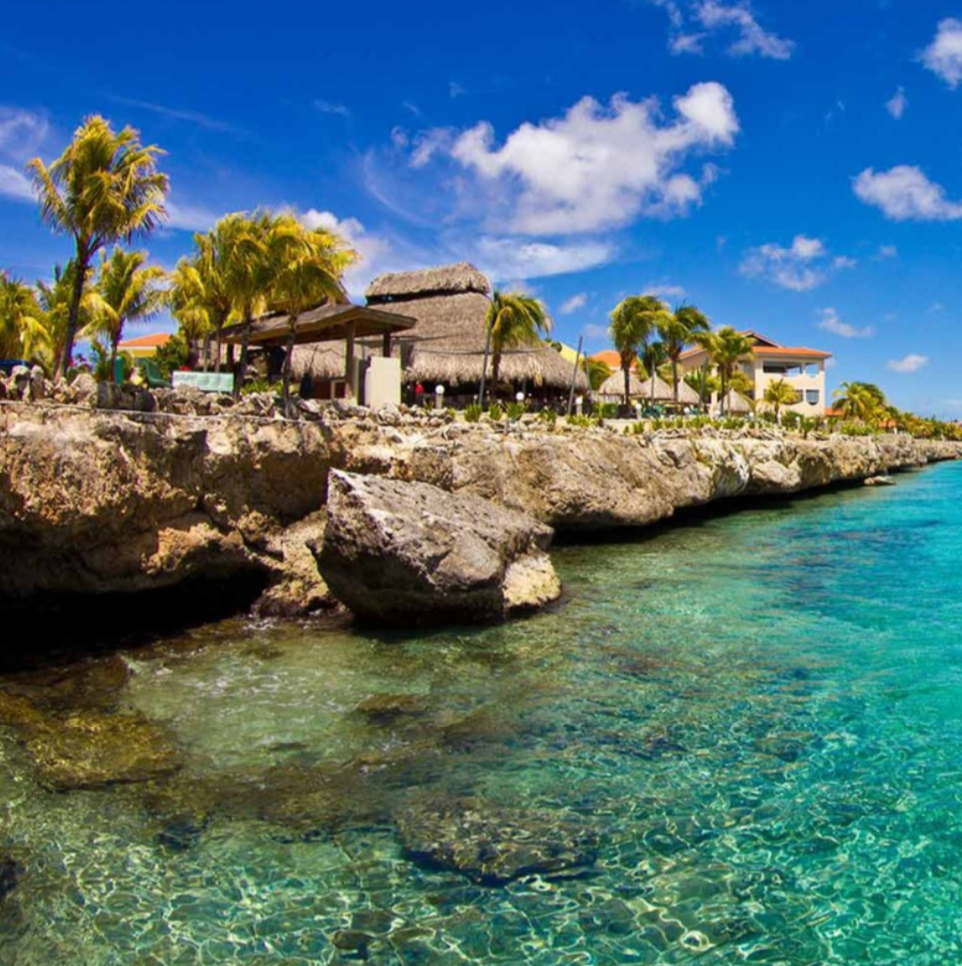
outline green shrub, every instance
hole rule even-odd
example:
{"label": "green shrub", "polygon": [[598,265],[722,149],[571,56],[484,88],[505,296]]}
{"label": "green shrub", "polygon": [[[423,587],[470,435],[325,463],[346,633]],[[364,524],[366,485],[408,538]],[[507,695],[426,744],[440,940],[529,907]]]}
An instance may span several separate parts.
{"label": "green shrub", "polygon": [[567,424],[573,426],[586,427],[592,425],[591,419],[584,415],[573,414],[567,416],[566,419]]}
{"label": "green shrub", "polygon": [[509,402],[505,407],[509,420],[513,422],[521,418],[527,410],[527,405],[523,402]]}
{"label": "green shrub", "polygon": [[158,347],[155,354],[154,359],[163,377],[169,381],[173,372],[187,365],[189,360],[189,349],[187,341],[182,334],[178,332],[171,337],[164,345]]}
{"label": "green shrub", "polygon": [[244,395],[248,395],[268,392],[280,395],[282,391],[282,384],[280,381],[272,383],[265,377],[257,377],[246,382],[240,391]]}
{"label": "green shrub", "polygon": [[494,402],[488,407],[488,416],[495,421],[500,421],[504,415],[504,410],[500,403]]}
{"label": "green shrub", "polygon": [[618,415],[618,404],[613,402],[605,402],[599,404],[597,408],[597,415],[603,419],[615,419]]}
{"label": "green shrub", "polygon": [[478,403],[473,403],[465,407],[464,412],[464,418],[466,422],[473,423],[477,423],[480,419],[483,412],[482,408]]}
{"label": "green shrub", "polygon": [[557,422],[558,414],[554,409],[547,408],[540,411],[539,415],[539,419],[547,425],[553,428]]}

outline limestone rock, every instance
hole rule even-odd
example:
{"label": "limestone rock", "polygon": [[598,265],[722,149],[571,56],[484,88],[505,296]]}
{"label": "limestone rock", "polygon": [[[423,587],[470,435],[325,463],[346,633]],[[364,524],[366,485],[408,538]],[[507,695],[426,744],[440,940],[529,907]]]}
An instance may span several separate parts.
{"label": "limestone rock", "polygon": [[561,589],[546,554],[553,532],[524,514],[495,506],[468,494],[451,494],[434,486],[333,471],[329,480],[327,530],[318,566],[331,591],[359,616],[397,623],[475,622],[497,620],[519,609],[538,606],[557,597]]}
{"label": "limestone rock", "polygon": [[569,874],[592,864],[597,857],[598,837],[592,830],[581,823],[545,810],[505,808],[490,802],[466,798],[446,798],[425,794],[416,797],[395,816],[406,855],[416,863],[455,871],[482,885],[497,886],[525,876]]}

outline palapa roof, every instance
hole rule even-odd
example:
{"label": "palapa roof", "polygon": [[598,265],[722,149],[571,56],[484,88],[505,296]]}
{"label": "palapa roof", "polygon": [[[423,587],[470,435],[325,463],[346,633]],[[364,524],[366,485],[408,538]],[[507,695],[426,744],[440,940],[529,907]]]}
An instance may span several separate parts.
{"label": "palapa roof", "polygon": [[[352,326],[356,338],[390,334],[413,328],[416,319],[394,312],[349,304],[322,304],[298,315],[295,324],[295,345],[345,339]],[[249,345],[285,345],[289,336],[289,316],[284,313],[272,313],[254,320],[250,328]],[[222,340],[228,343],[242,343],[244,327],[241,323],[223,328]]]}
{"label": "palapa roof", "polygon": [[367,288],[365,295],[369,305],[377,305],[383,302],[419,298],[430,295],[445,295],[472,292],[487,296],[492,291],[488,278],[474,266],[466,262],[459,263],[405,272],[384,274],[374,279]]}
{"label": "palapa roof", "polygon": [[[614,373],[600,386],[595,395],[599,397],[609,397],[613,399],[622,400],[624,396],[624,373],[622,369]],[[652,399],[652,379],[641,380],[633,370],[629,372],[629,398],[647,400]],[[674,402],[674,393],[671,385],[655,375],[654,380],[654,401],[659,402]],[[699,400],[696,392],[681,380],[678,385],[678,394],[679,402],[685,404],[698,404]]]}
{"label": "palapa roof", "polygon": [[[398,312],[416,318],[417,325],[397,341],[410,347],[410,359],[405,361],[405,381],[455,386],[480,383],[485,343],[485,319],[490,303],[487,296],[492,290],[487,277],[468,262],[417,271],[380,276],[366,289],[369,303],[384,312]],[[540,341],[530,346],[521,346],[504,350],[501,358],[500,379],[519,386],[526,381],[532,386],[568,390],[575,367],[549,345]],[[588,391],[588,379],[579,367],[576,377],[576,389]],[[490,378],[491,362],[489,357],[488,374]]]}

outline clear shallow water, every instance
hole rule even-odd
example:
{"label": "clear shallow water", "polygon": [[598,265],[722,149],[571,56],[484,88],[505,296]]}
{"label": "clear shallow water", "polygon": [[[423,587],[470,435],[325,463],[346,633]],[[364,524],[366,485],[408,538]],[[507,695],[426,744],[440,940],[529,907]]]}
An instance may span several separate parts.
{"label": "clear shallow water", "polygon": [[[480,631],[380,638],[315,626],[226,623],[124,657],[134,670],[121,702],[170,727],[185,753],[185,769],[158,784],[59,794],[41,792],[11,731],[0,746],[0,820],[28,874],[0,907],[0,964],[134,964],[562,964],[940,964],[962,960],[962,609],[962,463],[900,477],[897,488],[852,491],[683,526],[631,545],[560,549],[555,556],[569,595],[563,607],[530,620]],[[479,887],[456,873],[422,868],[405,859],[392,816],[416,795],[458,796],[592,825],[601,842],[595,865],[576,878],[529,878],[498,888]],[[410,695],[404,714],[364,714],[357,706],[376,695]]]}

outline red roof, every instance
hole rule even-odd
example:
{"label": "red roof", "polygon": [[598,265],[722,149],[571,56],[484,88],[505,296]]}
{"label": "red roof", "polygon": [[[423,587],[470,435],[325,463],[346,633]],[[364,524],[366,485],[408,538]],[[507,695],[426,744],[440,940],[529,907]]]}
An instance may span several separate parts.
{"label": "red roof", "polygon": [[150,348],[163,346],[170,340],[171,336],[169,333],[154,333],[121,341],[118,345],[119,349],[138,348]]}
{"label": "red roof", "polygon": [[[831,357],[831,353],[804,347],[795,347],[781,346],[776,342],[752,330],[744,330],[738,333],[755,341],[752,351],[754,355],[774,357],[787,356],[801,356],[814,359],[826,359]],[[679,358],[687,358],[705,351],[700,347],[693,347],[683,352]]]}

